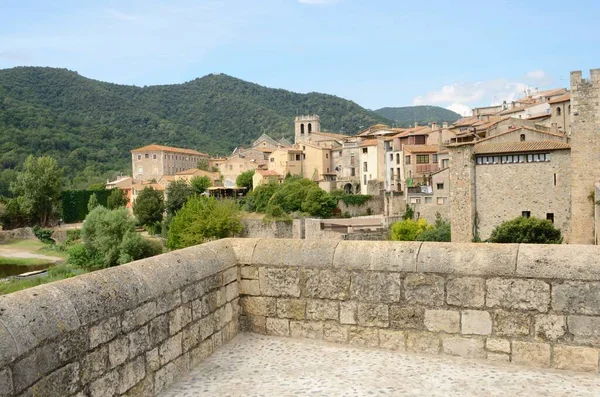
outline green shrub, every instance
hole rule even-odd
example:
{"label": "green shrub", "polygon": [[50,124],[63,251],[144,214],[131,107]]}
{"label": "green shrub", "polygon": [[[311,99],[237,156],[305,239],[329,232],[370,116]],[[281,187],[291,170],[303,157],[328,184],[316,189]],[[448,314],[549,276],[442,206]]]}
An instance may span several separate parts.
{"label": "green shrub", "polygon": [[167,194],[167,199],[165,205],[166,211],[168,215],[174,215],[178,210],[182,208],[185,203],[189,198],[192,194],[192,189],[190,185],[184,180],[177,180],[170,183],[166,190]]}
{"label": "green shrub", "polygon": [[414,209],[407,204],[406,203],[405,214],[401,217],[405,220],[408,220],[413,219],[414,215]]}
{"label": "green shrub", "polygon": [[417,241],[424,241],[447,242],[451,242],[451,230],[450,223],[442,220],[441,215],[437,212],[435,223],[432,228],[428,228],[420,233],[416,238]]}
{"label": "green shrub", "polygon": [[33,231],[36,237],[42,242],[48,244],[54,244],[54,240],[52,238],[53,230],[39,227],[40,226],[35,226],[34,228],[33,226]]}
{"label": "green shrub", "polygon": [[120,253],[118,261],[121,264],[161,254],[163,250],[159,242],[155,240],[152,241],[144,238],[136,232],[128,231],[124,236],[119,248]]}
{"label": "green shrub", "polygon": [[247,170],[249,171],[242,172],[236,179],[236,185],[239,187],[246,187],[247,191],[251,191],[253,187],[253,177],[255,173],[255,170]]}
{"label": "green shrub", "polygon": [[214,198],[210,198],[194,196],[178,211],[170,225],[167,242],[167,247],[171,249],[177,249],[200,244],[206,241],[234,236],[242,231],[241,213],[237,204],[232,200],[218,200]]}
{"label": "green shrub", "polygon": [[116,189],[111,189],[107,199],[107,209],[114,209],[127,206],[128,200],[121,189],[115,188]]}
{"label": "green shrub", "polygon": [[519,243],[542,244],[562,244],[563,238],[560,230],[555,228],[552,222],[533,217],[527,218],[519,217],[505,222],[495,228],[492,233],[488,241],[494,243]]}
{"label": "green shrub", "polygon": [[97,196],[95,193],[91,195],[88,201],[87,207],[88,209],[88,213],[90,212],[99,205],[98,198],[97,200]]}
{"label": "green shrub", "polygon": [[273,195],[283,186],[277,183],[272,182],[270,183],[261,185],[257,187],[251,192],[246,196],[245,210],[252,212],[256,212],[265,213],[270,200]]}
{"label": "green shrub", "polygon": [[425,219],[422,218],[416,221],[409,219],[393,223],[391,227],[391,240],[398,241],[414,241],[418,235],[427,230],[432,228],[432,226],[428,225]]}
{"label": "green shrub", "polygon": [[81,222],[87,215],[89,213],[88,208],[88,204],[91,196],[95,194],[99,205],[106,206],[111,191],[103,189],[104,190],[73,190],[63,191],[61,194],[61,198],[62,218],[65,223]]}
{"label": "green shrub", "polygon": [[152,225],[159,223],[162,221],[164,209],[164,202],[163,193],[150,187],[146,187],[139,194],[133,206],[133,212],[137,219],[139,224],[143,226]]}
{"label": "green shrub", "polygon": [[71,230],[67,230],[66,235],[67,233],[67,238],[66,242],[69,243],[71,243],[80,239],[81,237],[81,230],[77,229],[69,229]]}
{"label": "green shrub", "polygon": [[206,176],[195,176],[190,180],[190,184],[193,194],[199,194],[197,195],[204,193],[208,188],[212,186],[212,182],[210,178]]}

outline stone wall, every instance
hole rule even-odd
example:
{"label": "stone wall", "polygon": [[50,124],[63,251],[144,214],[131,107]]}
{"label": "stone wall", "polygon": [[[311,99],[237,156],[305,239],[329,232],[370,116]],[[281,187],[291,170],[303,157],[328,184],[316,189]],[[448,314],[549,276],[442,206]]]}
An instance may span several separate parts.
{"label": "stone wall", "polygon": [[277,221],[265,222],[261,219],[243,219],[242,222],[244,228],[241,237],[248,238],[293,238],[293,226],[292,222]]}
{"label": "stone wall", "polygon": [[33,229],[29,227],[22,228],[18,228],[9,230],[0,230],[0,243],[8,241],[14,239],[35,239],[37,238],[33,232]]}
{"label": "stone wall", "polygon": [[0,396],[61,396],[150,396],[159,393],[222,345],[238,333],[238,267],[232,246],[235,240],[222,240],[211,243],[29,289],[0,297]]}
{"label": "stone wall", "polygon": [[337,206],[341,211],[342,214],[348,214],[352,217],[358,216],[383,214],[384,210],[384,195],[373,195],[372,198],[361,205],[347,205],[341,200],[339,201]]}
{"label": "stone wall", "polygon": [[600,266],[597,261],[600,248],[588,246],[558,246],[336,241],[261,240],[241,264],[240,298],[242,329],[272,335],[316,339],[359,346],[432,354],[443,354],[559,369],[597,372],[600,346]]}

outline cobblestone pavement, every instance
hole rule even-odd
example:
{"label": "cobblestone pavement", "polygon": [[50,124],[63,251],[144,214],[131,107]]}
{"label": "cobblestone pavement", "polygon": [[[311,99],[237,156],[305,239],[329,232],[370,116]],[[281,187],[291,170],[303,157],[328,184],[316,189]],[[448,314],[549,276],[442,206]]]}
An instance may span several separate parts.
{"label": "cobblestone pavement", "polygon": [[175,384],[162,396],[167,397],[216,396],[435,396],[529,396],[600,396],[600,375],[536,369],[507,364],[493,364],[446,356],[423,356],[389,351],[357,348],[314,341],[282,338],[245,333],[239,335],[232,341],[219,349],[186,377]]}

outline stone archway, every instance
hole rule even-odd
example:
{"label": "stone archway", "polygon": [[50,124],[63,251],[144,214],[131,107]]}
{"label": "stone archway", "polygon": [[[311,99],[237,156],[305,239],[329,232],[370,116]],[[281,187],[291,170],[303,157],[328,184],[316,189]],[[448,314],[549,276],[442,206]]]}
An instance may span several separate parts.
{"label": "stone archway", "polygon": [[344,185],[344,192],[347,194],[353,194],[353,187],[351,183],[348,183]]}

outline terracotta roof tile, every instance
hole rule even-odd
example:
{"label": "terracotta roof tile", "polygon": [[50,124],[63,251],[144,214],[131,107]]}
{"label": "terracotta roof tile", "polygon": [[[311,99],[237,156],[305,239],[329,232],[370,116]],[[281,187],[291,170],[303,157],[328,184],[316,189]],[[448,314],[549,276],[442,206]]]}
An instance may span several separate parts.
{"label": "terracotta roof tile", "polygon": [[534,152],[556,150],[569,150],[572,145],[561,142],[551,141],[530,141],[528,142],[518,142],[496,143],[483,143],[479,142],[475,144],[474,151],[477,154],[494,154],[509,153],[530,152]]}
{"label": "terracotta roof tile", "polygon": [[403,150],[404,150],[411,153],[435,153],[439,151],[439,146],[437,145],[403,145]]}
{"label": "terracotta roof tile", "polygon": [[202,156],[208,156],[207,154],[199,152],[194,150],[181,148],[169,147],[160,145],[152,144],[143,147],[131,150],[131,152],[150,151],[161,151],[179,153]]}
{"label": "terracotta roof tile", "polygon": [[568,93],[554,98],[549,101],[550,104],[558,103],[563,102],[570,101],[570,93]]}

